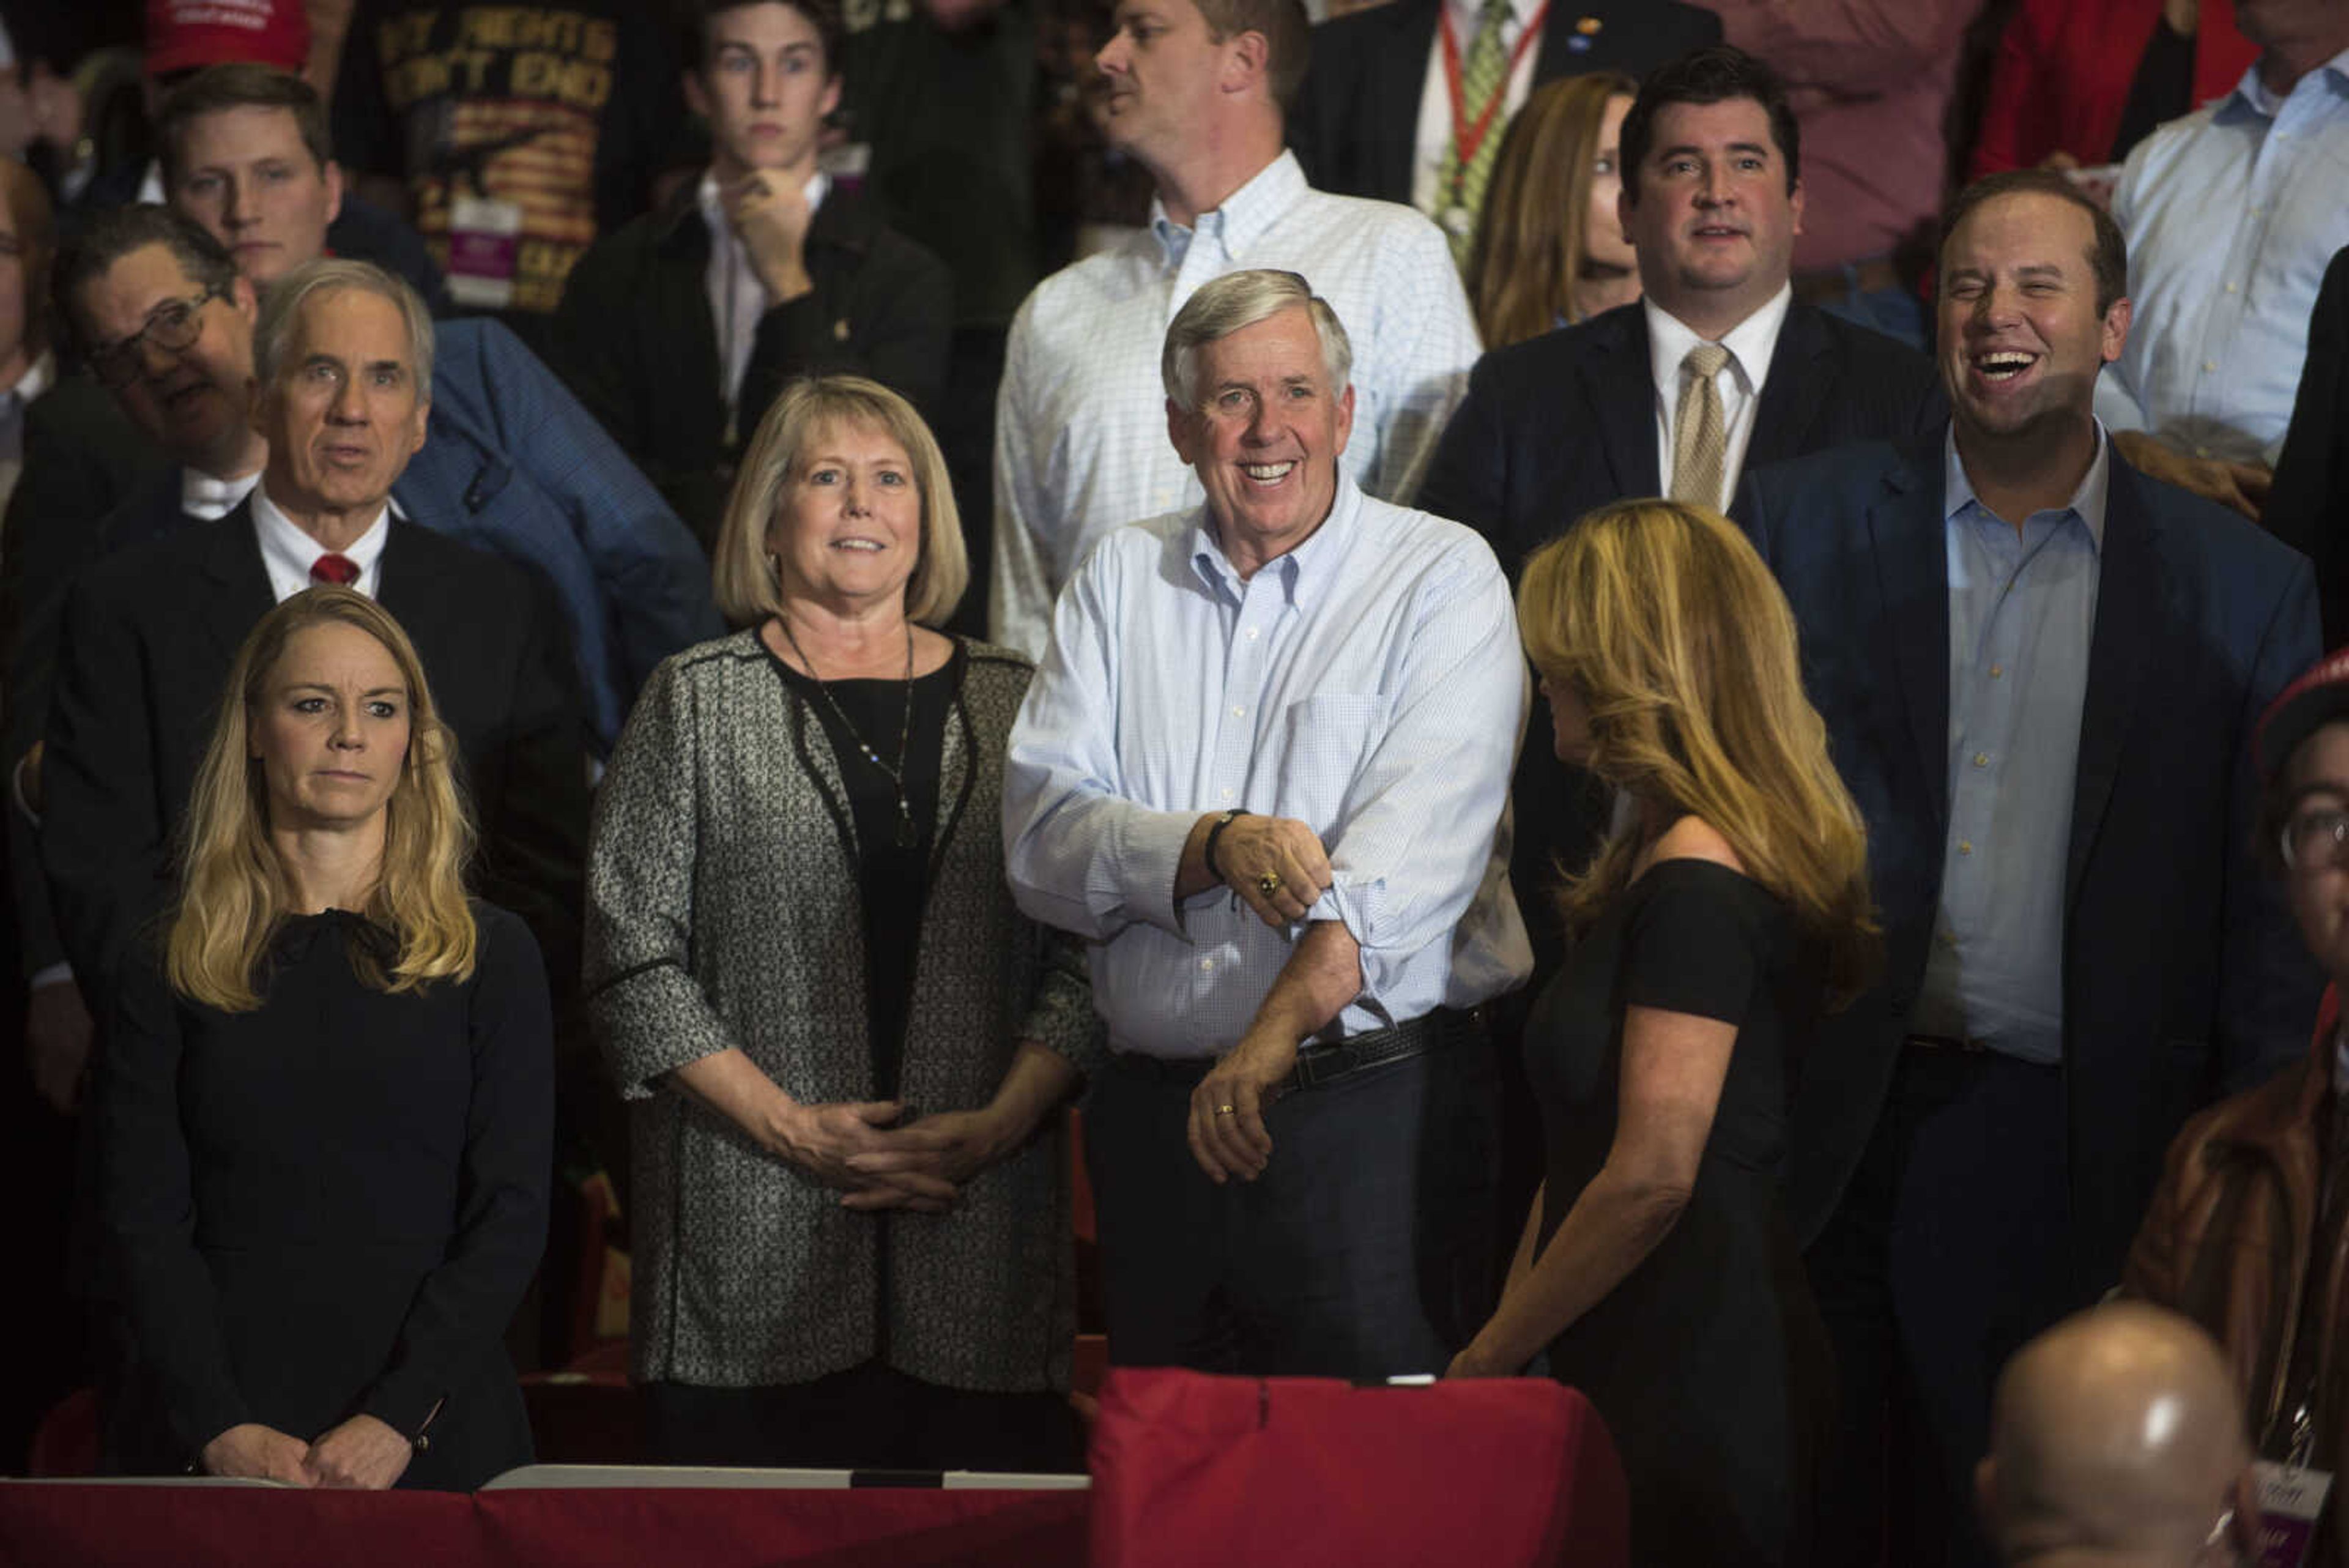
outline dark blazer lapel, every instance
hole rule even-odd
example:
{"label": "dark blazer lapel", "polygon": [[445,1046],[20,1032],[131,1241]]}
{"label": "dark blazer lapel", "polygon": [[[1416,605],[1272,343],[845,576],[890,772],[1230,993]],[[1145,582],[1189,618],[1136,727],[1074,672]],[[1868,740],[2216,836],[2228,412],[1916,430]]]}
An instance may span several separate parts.
{"label": "dark blazer lapel", "polygon": [[[663,358],[679,357],[686,362],[668,385],[714,389],[719,385],[719,348],[705,279],[714,241],[698,206],[698,181],[685,186],[673,200],[670,228],[660,239],[661,263],[651,271],[651,298],[647,303],[652,340]],[[833,204],[829,200],[818,213],[818,223]]]}
{"label": "dark blazer lapel", "polygon": [[1924,450],[1910,450],[1885,473],[1885,487],[1869,509],[1868,523],[1882,600],[1879,610],[1909,728],[1938,824],[1945,824],[1948,816],[1949,630],[1947,547],[1940,513],[1941,487],[1932,457]]}
{"label": "dark blazer lapel", "polygon": [[205,595],[202,620],[216,642],[233,658],[256,622],[273,607],[275,600],[261,555],[250,498],[216,521],[196,524],[212,530],[203,568],[212,584]]}
{"label": "dark blazer lapel", "polygon": [[2148,649],[2162,647],[2153,514],[2145,503],[2140,475],[2112,454],[2095,618],[2082,712],[2067,862],[2066,901],[2075,896],[2089,853],[2118,774],[2122,749],[2136,711]]}
{"label": "dark blazer lapel", "polygon": [[1375,189],[1400,192],[1407,203],[1413,183],[1413,149],[1430,51],[1437,47],[1437,26],[1442,0],[1400,0],[1386,8],[1391,30],[1371,52],[1358,133],[1366,133],[1372,142],[1368,161]]}
{"label": "dark blazer lapel", "polygon": [[1804,437],[1830,399],[1837,366],[1830,336],[1815,310],[1796,301],[1790,306],[1773,352],[1770,369],[1763,387],[1744,461],[1745,470],[1795,457],[1805,452]]}
{"label": "dark blazer lapel", "polygon": [[1584,392],[1599,427],[1616,495],[1629,498],[1661,494],[1654,412],[1655,390],[1649,359],[1650,343],[1643,308],[1633,305],[1608,326],[1618,329],[1592,344],[1592,352],[1583,360]]}

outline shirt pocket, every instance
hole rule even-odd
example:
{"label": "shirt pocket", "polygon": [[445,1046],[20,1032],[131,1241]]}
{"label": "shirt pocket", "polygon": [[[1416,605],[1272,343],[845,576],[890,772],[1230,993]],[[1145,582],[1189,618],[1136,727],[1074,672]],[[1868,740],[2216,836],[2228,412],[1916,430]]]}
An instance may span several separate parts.
{"label": "shirt pocket", "polygon": [[1383,734],[1392,700],[1381,694],[1322,693],[1290,703],[1282,716],[1282,748],[1274,814],[1305,822],[1328,845],[1350,811],[1353,791],[1363,760]]}

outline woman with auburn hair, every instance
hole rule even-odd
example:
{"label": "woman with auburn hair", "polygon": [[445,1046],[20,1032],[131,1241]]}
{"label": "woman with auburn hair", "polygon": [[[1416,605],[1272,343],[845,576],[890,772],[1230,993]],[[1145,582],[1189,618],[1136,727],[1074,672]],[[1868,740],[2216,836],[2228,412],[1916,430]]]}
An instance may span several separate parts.
{"label": "woman with auburn hair", "polygon": [[1849,996],[1865,981],[1876,951],[1861,816],[1829,760],[1825,725],[1801,689],[1794,620],[1783,594],[1747,540],[1716,513],[1661,500],[1620,503],[1588,514],[1527,560],[1518,594],[1521,635],[1551,703],[1559,757],[1591,769],[1619,792],[1618,832],[1558,896],[1572,941],[1567,964],[1537,1002],[1524,1040],[1527,1073],[1543,1112],[1547,1168],[1496,1311],[1453,1365],[1454,1375],[1514,1375],[1547,1349],[1550,1375],[1584,1391],[1609,1422],[1630,1485],[1634,1557],[1643,1564],[1808,1562],[1815,1478],[1829,1419],[1830,1352],[1778,1194],[1791,1067],[1830,996]]}
{"label": "woman with auburn hair", "polygon": [[98,1087],[102,1216],[119,1256],[139,1370],[108,1422],[112,1458],[119,1469],[265,1479],[300,1486],[470,1489],[532,1459],[531,1433],[502,1337],[541,1255],[546,1225],[553,1093],[548,995],[535,943],[518,918],[464,895],[473,834],[450,768],[455,741],[438,717],[413,645],[388,611],[346,587],[314,587],[288,598],[258,621],[239,651],[183,824],[181,886],[155,964],[129,964],[106,1027]]}
{"label": "woman with auburn hair", "polygon": [[1509,123],[1485,196],[1467,272],[1468,293],[1487,351],[1530,338],[1638,299],[1641,293],[1636,256],[1618,217],[1619,129],[1638,90],[1636,82],[1614,71],[1600,71],[1555,79],[1537,88]]}
{"label": "woman with auburn hair", "polygon": [[597,1033],[631,1111],[637,1174],[630,1350],[652,1455],[666,1462],[1019,1470],[1081,1468],[1081,1442],[1066,1394],[1074,1332],[1068,1168],[1059,1109],[1078,1083],[1096,1031],[1081,953],[1018,912],[1002,872],[1001,794],[1005,744],[1033,670],[1024,656],[941,633],[968,577],[957,516],[939,447],[905,399],[862,377],[829,376],[789,387],[762,419],[727,508],[713,564],[718,605],[742,630],[674,656],[653,675],[630,718],[601,790],[590,850],[587,987]]}

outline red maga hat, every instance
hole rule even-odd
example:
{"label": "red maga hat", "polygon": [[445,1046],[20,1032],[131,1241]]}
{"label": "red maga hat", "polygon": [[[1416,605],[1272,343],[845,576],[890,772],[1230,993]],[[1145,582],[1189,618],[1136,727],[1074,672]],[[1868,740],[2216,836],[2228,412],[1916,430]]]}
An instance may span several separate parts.
{"label": "red maga hat", "polygon": [[2349,647],[2328,655],[2296,678],[2273,700],[2260,719],[2254,736],[2254,761],[2261,781],[2271,780],[2299,745],[2326,723],[2349,717]]}
{"label": "red maga hat", "polygon": [[146,0],[146,71],[152,77],[222,63],[253,63],[299,72],[306,62],[309,45],[308,19],[300,0]]}

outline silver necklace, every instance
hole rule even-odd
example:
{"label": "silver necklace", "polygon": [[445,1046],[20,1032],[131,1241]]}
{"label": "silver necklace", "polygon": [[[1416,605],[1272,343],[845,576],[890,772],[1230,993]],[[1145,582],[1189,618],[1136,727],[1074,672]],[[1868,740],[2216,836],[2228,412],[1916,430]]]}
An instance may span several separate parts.
{"label": "silver necklace", "polygon": [[864,757],[889,778],[894,787],[898,816],[894,840],[900,848],[912,848],[919,843],[920,835],[906,795],[904,776],[911,719],[914,647],[910,618],[906,624],[906,655],[904,679],[905,701],[896,764],[889,764],[867,743],[832,693],[812,660],[797,642],[786,616],[776,617],[789,645],[814,681],[823,699]]}

